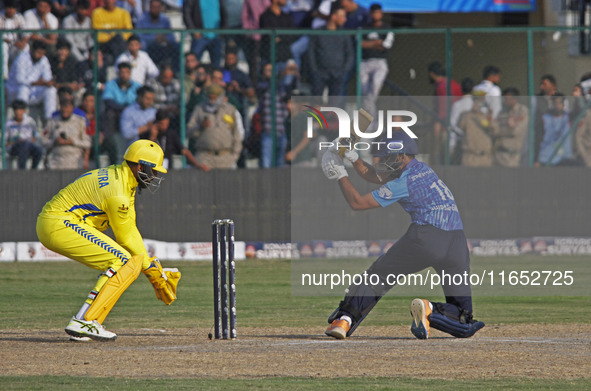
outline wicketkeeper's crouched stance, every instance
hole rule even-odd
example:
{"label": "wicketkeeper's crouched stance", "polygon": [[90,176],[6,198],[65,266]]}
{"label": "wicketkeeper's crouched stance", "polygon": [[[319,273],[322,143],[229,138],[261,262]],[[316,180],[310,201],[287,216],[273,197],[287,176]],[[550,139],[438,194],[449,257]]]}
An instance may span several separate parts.
{"label": "wicketkeeper's crouched stance", "polygon": [[[49,249],[102,272],[79,312],[71,320],[65,330],[73,340],[115,340],[116,334],[104,329],[102,323],[121,295],[139,275],[142,270],[154,287],[157,297],[168,305],[176,299],[176,288],[181,275],[177,269],[163,269],[157,258],[149,258],[136,224],[135,197],[137,188],[155,191],[159,188],[162,176],[167,170],[162,166],[164,154],[159,145],[149,140],[139,140],[130,145],[125,154],[123,163],[87,172],[63,189],[46,204],[38,217],[36,229],[40,242]],[[110,225],[116,240],[103,233]]]}
{"label": "wicketkeeper's crouched stance", "polygon": [[[429,166],[414,159],[418,151],[417,143],[404,132],[396,132],[381,148],[376,155],[375,167],[363,161],[354,150],[347,150],[344,155],[353,165],[357,173],[366,181],[382,185],[379,189],[361,196],[350,181],[342,159],[335,150],[329,150],[323,156],[322,167],[326,176],[337,181],[346,200],[353,209],[362,210],[387,206],[398,202],[411,217],[412,222],[405,235],[367,269],[367,275],[377,275],[380,281],[375,285],[352,285],[338,307],[328,319],[331,324],[325,333],[340,340],[350,336],[371,310],[393,285],[389,285],[388,276],[408,275],[432,266],[438,274],[463,275],[470,270],[469,254],[461,220],[453,195],[443,182]],[[411,332],[419,339],[428,339],[431,327],[461,338],[470,337],[485,325],[473,319],[470,284],[457,285],[443,284],[446,303],[438,303],[416,298],[411,302],[410,311],[413,318]]]}

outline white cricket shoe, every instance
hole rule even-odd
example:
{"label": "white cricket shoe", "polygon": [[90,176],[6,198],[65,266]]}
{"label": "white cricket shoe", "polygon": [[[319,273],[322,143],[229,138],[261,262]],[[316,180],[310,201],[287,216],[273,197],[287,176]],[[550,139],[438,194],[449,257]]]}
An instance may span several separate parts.
{"label": "white cricket shoe", "polygon": [[91,341],[91,338],[87,337],[79,337],[71,335],[70,335],[69,339],[70,341],[79,342],[87,342]]}
{"label": "white cricket shoe", "polygon": [[116,334],[106,330],[98,321],[94,320],[92,321],[80,320],[73,317],[65,329],[66,333],[72,336],[77,337],[87,337],[94,340],[105,341],[113,341],[117,338]]}

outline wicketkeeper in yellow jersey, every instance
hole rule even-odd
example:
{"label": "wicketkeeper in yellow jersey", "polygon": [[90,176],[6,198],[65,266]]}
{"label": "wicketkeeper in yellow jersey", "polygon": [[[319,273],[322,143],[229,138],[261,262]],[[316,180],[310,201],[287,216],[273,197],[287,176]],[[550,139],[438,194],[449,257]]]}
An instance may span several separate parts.
{"label": "wicketkeeper in yellow jersey", "polygon": [[[159,188],[162,176],[167,171],[162,165],[164,155],[160,145],[148,140],[138,140],[130,145],[125,154],[123,163],[87,172],[63,189],[44,206],[37,220],[37,234],[43,245],[56,252],[102,272],[80,311],[71,320],[65,330],[74,340],[114,340],[117,335],[104,329],[102,323],[121,295],[142,271],[153,285],[158,298],[168,305],[176,299],[176,289],[181,273],[176,269],[163,269],[157,258],[149,258],[136,224],[135,197],[137,188],[154,192]],[[111,226],[115,240],[101,232]]]}

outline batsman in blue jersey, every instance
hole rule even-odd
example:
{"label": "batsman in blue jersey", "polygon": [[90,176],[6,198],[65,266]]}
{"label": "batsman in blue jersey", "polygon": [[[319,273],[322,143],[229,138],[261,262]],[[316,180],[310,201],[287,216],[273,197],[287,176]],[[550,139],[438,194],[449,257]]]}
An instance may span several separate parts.
{"label": "batsman in blue jersey", "polygon": [[[469,253],[461,219],[453,195],[446,185],[428,165],[415,159],[418,149],[416,141],[403,132],[397,132],[382,144],[376,155],[376,163],[371,165],[363,161],[354,150],[346,150],[344,157],[350,161],[358,174],[366,181],[381,185],[377,190],[361,195],[350,181],[342,159],[336,150],[329,150],[323,156],[322,167],[327,178],[337,181],[348,204],[356,211],[389,206],[398,202],[411,217],[411,224],[406,233],[383,255],[378,258],[367,271],[367,275],[379,275],[379,283],[374,285],[351,285],[344,299],[329,318],[330,325],[325,333],[337,339],[349,337],[371,310],[393,285],[388,277],[415,273],[432,266],[439,275],[464,275],[470,271]],[[413,320],[411,331],[418,339],[425,339],[429,337],[431,327],[460,338],[469,338],[485,325],[473,319],[470,281],[459,283],[442,283],[446,303],[434,302],[418,298],[411,301],[410,310]]]}

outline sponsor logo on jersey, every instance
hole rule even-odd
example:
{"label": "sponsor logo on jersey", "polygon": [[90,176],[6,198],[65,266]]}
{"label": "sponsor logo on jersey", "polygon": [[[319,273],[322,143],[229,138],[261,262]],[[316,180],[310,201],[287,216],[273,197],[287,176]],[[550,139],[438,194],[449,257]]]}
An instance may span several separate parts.
{"label": "sponsor logo on jersey", "polygon": [[378,190],[378,194],[381,198],[386,199],[391,199],[393,196],[392,191],[385,186],[381,186]]}

